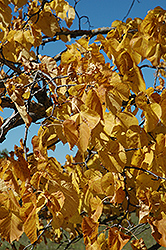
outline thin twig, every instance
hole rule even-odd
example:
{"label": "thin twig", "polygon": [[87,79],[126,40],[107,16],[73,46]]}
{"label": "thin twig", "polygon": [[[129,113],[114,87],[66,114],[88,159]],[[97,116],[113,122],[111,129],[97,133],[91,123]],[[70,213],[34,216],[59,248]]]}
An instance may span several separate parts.
{"label": "thin twig", "polygon": [[25,126],[25,130],[23,143],[24,151],[25,159],[27,162],[27,149],[26,145],[28,133],[28,128],[29,127]]}
{"label": "thin twig", "polygon": [[[127,13],[122,20],[123,21],[127,18],[133,7],[136,0],[133,0],[131,4]],[[138,0],[136,1],[140,2]]]}
{"label": "thin twig", "polygon": [[156,89],[156,85],[158,76],[159,68],[157,66],[157,69],[155,73],[154,84],[153,83],[153,88]]}
{"label": "thin twig", "polygon": [[37,240],[33,243],[31,243],[25,247],[24,248],[23,250],[25,250],[29,247],[32,246],[30,247],[34,247],[30,249],[33,249],[34,248],[37,242],[47,229],[50,228],[50,225],[52,221],[52,218],[47,225],[43,228],[42,232],[38,235]]}
{"label": "thin twig", "polygon": [[125,166],[124,170],[127,169],[134,169],[142,171],[151,175],[155,177],[157,179],[153,179],[156,180],[156,181],[160,179],[165,180],[166,180],[166,178],[159,176],[148,170],[141,168],[133,166]]}
{"label": "thin twig", "polygon": [[79,241],[83,236],[83,234],[80,234],[73,239],[69,241],[69,242],[64,249],[65,250],[67,250],[73,242],[74,243],[75,243]]}
{"label": "thin twig", "polygon": [[78,22],[79,30],[81,30],[81,19],[86,18],[87,20],[88,26],[89,24],[89,29],[92,27],[90,23],[89,17],[85,15],[81,16],[79,15],[77,10],[76,9],[77,4],[81,1],[79,0],[75,0],[74,8],[76,15],[78,19],[79,24]]}

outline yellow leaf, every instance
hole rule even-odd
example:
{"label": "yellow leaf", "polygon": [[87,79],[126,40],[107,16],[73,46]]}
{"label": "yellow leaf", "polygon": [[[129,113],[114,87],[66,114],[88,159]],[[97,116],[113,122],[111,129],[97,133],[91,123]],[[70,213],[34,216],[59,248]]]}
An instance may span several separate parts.
{"label": "yellow leaf", "polygon": [[50,12],[52,11],[47,11],[43,10],[40,14],[39,16],[39,20],[37,21],[36,26],[41,29],[41,30],[45,35],[49,37],[53,37],[56,33],[57,32],[61,31],[60,30],[59,24],[57,18]]}
{"label": "yellow leaf", "polygon": [[102,201],[98,196],[94,197],[91,197],[90,202],[91,213],[94,213],[96,210],[99,204],[103,202]]}
{"label": "yellow leaf", "polygon": [[71,6],[70,5],[68,12],[68,18],[72,20],[74,20],[75,16],[75,11],[73,7]]}
{"label": "yellow leaf", "polygon": [[19,31],[15,32],[14,36],[14,40],[21,44],[23,43],[24,35],[23,31],[21,30],[17,30]]}
{"label": "yellow leaf", "polygon": [[21,88],[15,88],[15,84],[12,79],[11,81],[9,81],[5,84],[9,95],[12,101],[14,102],[17,109],[20,115],[24,121],[27,127],[29,127],[31,123],[32,119],[28,113],[27,114],[27,109],[22,98],[22,93]]}
{"label": "yellow leaf", "polygon": [[69,94],[73,96],[82,96],[83,93],[87,85],[85,84],[81,85],[83,84],[79,85],[76,84],[76,85],[69,88]]}
{"label": "yellow leaf", "polygon": [[37,213],[46,205],[48,201],[45,195],[43,194],[45,193],[40,193],[38,197],[37,196],[36,205],[37,205],[36,209],[36,213]]}
{"label": "yellow leaf", "polygon": [[30,91],[26,91],[28,92],[25,92],[22,96],[24,99],[28,99],[30,96]]}
{"label": "yellow leaf", "polygon": [[151,103],[146,109],[144,113],[146,118],[145,123],[145,130],[149,132],[153,130],[157,125],[159,121],[162,114],[162,110],[160,105],[156,103]]}
{"label": "yellow leaf", "polygon": [[86,244],[86,250],[103,250],[103,248],[101,248],[100,243],[99,245],[98,241],[95,240],[93,244],[89,243],[88,244],[87,246]]}
{"label": "yellow leaf", "polygon": [[63,124],[63,131],[66,138],[69,144],[71,150],[76,144],[77,144],[79,136],[78,127],[76,123],[77,122],[75,122],[72,120],[68,119],[64,121]]}
{"label": "yellow leaf", "polygon": [[3,238],[10,243],[11,243],[15,240],[17,240],[18,241],[23,232],[23,223],[18,213],[11,212],[11,211],[4,208],[5,207],[0,206],[0,215],[1,213],[0,220],[0,233]]}
{"label": "yellow leaf", "polygon": [[87,149],[89,143],[90,135],[90,130],[87,124],[83,122],[79,124],[79,137],[77,143],[77,145],[80,151],[84,153]]}
{"label": "yellow leaf", "polygon": [[20,217],[19,212],[20,207],[15,196],[15,195],[12,190],[8,190],[7,192],[0,193],[0,232],[1,236],[9,242],[12,243],[12,241],[16,240],[20,240],[19,239],[23,232],[23,222]]}
{"label": "yellow leaf", "polygon": [[83,122],[84,122],[88,125],[89,129],[94,129],[99,122],[100,121],[100,117],[98,113],[97,112],[92,110],[88,108],[84,105],[82,105],[81,108],[80,116],[81,116]]}
{"label": "yellow leaf", "polygon": [[109,82],[111,86],[112,87],[114,88],[110,90],[122,100],[127,101],[128,101],[130,93],[130,91],[127,85],[123,83],[118,73],[114,72],[113,73],[110,79],[109,78]]}
{"label": "yellow leaf", "polygon": [[142,91],[145,91],[146,87],[144,79],[141,71],[139,67],[135,65],[132,65],[134,66],[127,71],[125,71],[123,79],[124,83],[128,84],[129,88],[135,93],[138,93]]}
{"label": "yellow leaf", "polygon": [[[148,203],[146,198],[145,197],[144,202],[140,200],[139,201],[140,208],[139,213],[139,223],[145,223],[147,222],[150,211],[149,202]],[[146,193],[145,194],[146,196]]]}
{"label": "yellow leaf", "polygon": [[57,212],[52,214],[53,216],[51,224],[55,230],[56,229],[57,229],[61,227],[63,223],[64,219],[64,217],[62,213],[61,212]]}
{"label": "yellow leaf", "polygon": [[106,196],[113,196],[114,194],[114,190],[115,192],[114,187],[114,178],[112,172],[109,172],[105,174],[101,179],[101,186]]}
{"label": "yellow leaf", "polygon": [[32,139],[33,151],[35,159],[40,160],[38,159],[42,160],[46,160],[47,158],[47,146],[42,147],[44,146],[42,145],[40,137],[36,136],[35,135]]}
{"label": "yellow leaf", "polygon": [[28,215],[28,217],[24,223],[24,231],[27,237],[28,237],[32,244],[37,240],[37,228],[38,222],[39,218],[38,220],[38,215],[36,213],[36,209],[34,208]]}
{"label": "yellow leaf", "polygon": [[154,218],[151,218],[149,222],[152,230],[152,235],[154,238],[161,246],[166,247],[166,230],[165,225],[166,221],[166,217],[164,214],[163,218],[158,220]]}
{"label": "yellow leaf", "polygon": [[40,45],[42,41],[42,37],[40,29],[38,28],[37,27],[34,23],[33,25],[32,23],[31,28],[33,36],[34,42],[33,44],[35,48]]}
{"label": "yellow leaf", "polygon": [[134,240],[131,241],[131,246],[133,250],[142,250],[140,249],[144,250],[147,250],[147,247],[146,247],[143,239],[141,237],[140,239]]}
{"label": "yellow leaf", "polygon": [[78,47],[78,49],[82,52],[80,53],[85,53],[85,52],[89,51],[89,39],[82,38],[78,40],[77,39],[76,43]]}
{"label": "yellow leaf", "polygon": [[45,169],[49,175],[50,175],[52,179],[56,180],[60,177],[62,172],[63,172],[61,165],[56,159],[57,158],[49,157],[48,160],[47,164]]}
{"label": "yellow leaf", "polygon": [[112,228],[110,228],[108,234],[108,245],[109,249],[114,250],[118,250],[116,249],[120,250],[125,246],[130,239],[131,237],[127,235],[126,235],[122,232],[117,230],[119,229],[115,227]]}
{"label": "yellow leaf", "polygon": [[91,217],[94,221],[95,222],[97,223],[102,213],[103,208],[103,204],[101,200],[99,204],[98,202],[98,204],[95,211]]}
{"label": "yellow leaf", "polygon": [[147,189],[157,190],[160,184],[160,180],[153,180],[153,177],[145,173],[141,173],[143,174],[138,175],[136,179],[137,189],[137,194],[139,195],[140,190],[149,190]]}
{"label": "yellow leaf", "polygon": [[142,150],[140,149],[139,149],[135,151],[132,157],[131,164],[134,166],[141,167],[141,164],[144,159],[144,155]]}
{"label": "yellow leaf", "polygon": [[84,217],[82,223],[82,227],[84,239],[84,244],[87,245],[88,245],[88,243],[94,244],[93,243],[97,238],[96,239],[98,232],[98,228],[99,224],[98,222],[94,222],[94,220],[93,219],[88,217]]}
{"label": "yellow leaf", "polygon": [[14,37],[17,32],[16,30],[10,30],[8,34],[7,35],[6,39],[10,42],[12,42],[12,41]]}
{"label": "yellow leaf", "polygon": [[11,9],[8,5],[8,1],[0,1],[0,20],[2,24],[2,26],[5,30],[9,24],[10,26],[12,16],[11,14],[12,10]]}
{"label": "yellow leaf", "polygon": [[16,154],[18,158],[17,160],[14,160],[13,157],[10,157],[8,158],[10,162],[14,176],[22,181],[25,181],[30,179],[30,171],[28,167],[28,164],[23,155],[23,150],[15,146],[15,150],[17,151]]}
{"label": "yellow leaf", "polygon": [[54,11],[55,9],[56,14],[59,18],[64,19],[66,16],[66,14],[69,8],[69,6],[68,2],[67,2],[63,0],[58,0],[56,1],[51,1],[50,6]]}
{"label": "yellow leaf", "polygon": [[68,50],[66,52],[62,53],[61,58],[61,63],[64,64],[68,64],[77,60],[80,60],[81,58],[81,53],[79,52],[74,44],[73,44],[69,46],[68,44]]}
{"label": "yellow leaf", "polygon": [[91,89],[88,93],[88,94],[85,101],[86,106],[91,109],[95,111],[100,115],[101,119],[103,119],[103,112],[101,103],[99,98],[95,90]]}
{"label": "yellow leaf", "polygon": [[46,72],[44,73],[49,73],[52,78],[57,76],[57,66],[56,62],[52,57],[44,55],[44,56],[39,55],[39,58],[42,64],[41,63],[41,67],[43,67],[43,70]]}
{"label": "yellow leaf", "polygon": [[29,0],[12,0],[12,3],[18,7],[19,8],[23,7],[27,2]]}
{"label": "yellow leaf", "polygon": [[164,90],[161,95],[161,100],[160,105],[162,110],[161,121],[164,125],[165,127],[166,125],[166,90]]}
{"label": "yellow leaf", "polygon": [[6,42],[4,46],[3,47],[3,52],[5,56],[6,59],[11,61],[16,62],[17,60],[16,46],[13,39],[12,40],[11,42]]}
{"label": "yellow leaf", "polygon": [[108,109],[112,112],[112,114],[116,115],[118,111],[119,113],[121,110],[122,103],[122,99],[121,99],[116,95],[110,91],[107,91],[106,94],[106,105]]}
{"label": "yellow leaf", "polygon": [[124,111],[125,112],[118,113],[117,116],[120,120],[123,126],[126,126],[124,127],[128,128],[134,125],[138,126],[139,124],[137,119],[132,113]]}
{"label": "yellow leaf", "polygon": [[66,18],[65,16],[65,20],[68,27],[70,28],[71,24],[72,26],[73,21],[75,18],[75,11],[73,7],[71,6],[69,6],[68,13],[66,14],[68,14]]}
{"label": "yellow leaf", "polygon": [[104,150],[100,150],[102,151],[99,151],[99,154],[101,161],[105,168],[111,172],[116,172],[114,173],[120,172],[122,171],[124,166],[124,162],[121,161],[118,155],[118,151],[115,155],[108,154],[108,151]]}

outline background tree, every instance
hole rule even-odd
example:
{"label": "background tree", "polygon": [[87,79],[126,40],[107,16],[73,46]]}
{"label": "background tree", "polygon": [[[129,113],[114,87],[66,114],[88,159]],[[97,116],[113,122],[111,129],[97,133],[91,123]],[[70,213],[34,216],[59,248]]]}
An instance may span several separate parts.
{"label": "background tree", "polygon": [[[49,239],[67,248],[83,237],[86,249],[122,249],[130,240],[132,249],[147,249],[142,238],[138,239],[135,235],[149,225],[156,243],[153,248],[157,249],[161,246],[166,247],[166,198],[165,194],[166,130],[165,102],[166,98],[165,84],[166,58],[166,11],[160,7],[151,10],[143,20],[139,18],[132,19],[128,18],[125,22],[119,21],[114,21],[111,27],[83,30],[81,24],[82,18],[76,8],[79,1],[74,0],[74,7],[70,6],[68,2],[63,0],[37,1],[17,0],[0,0],[1,29],[0,36],[1,40],[0,59],[1,65],[0,98],[1,109],[6,108],[13,109],[13,114],[6,119],[0,118],[0,141],[4,142],[7,132],[25,123],[24,139],[20,138],[20,145],[15,145],[14,150],[4,159],[0,159],[0,237],[10,243],[13,249],[22,249],[33,248],[42,241],[46,244]],[[48,157],[48,150],[55,151],[55,145],[59,143],[69,144],[70,149],[77,148],[76,156],[66,155],[66,161],[63,166],[53,157]],[[51,42],[61,41],[66,42],[75,40],[56,56],[52,57],[40,54],[40,47]],[[29,152],[27,145],[28,130],[31,124],[40,121],[41,125],[37,135],[32,138],[33,152]],[[147,89],[143,73],[144,68],[155,69],[154,85]],[[17,243],[24,232],[29,239],[31,243],[25,246]],[[70,29],[76,14],[78,21],[78,30]],[[132,215],[138,216],[139,224],[134,224]],[[84,17],[90,25],[88,17]],[[132,1],[130,11],[135,1]]]}
{"label": "background tree", "polygon": [[0,158],[4,158],[7,153],[8,155],[8,150],[6,149],[2,149],[4,150],[0,150]]}

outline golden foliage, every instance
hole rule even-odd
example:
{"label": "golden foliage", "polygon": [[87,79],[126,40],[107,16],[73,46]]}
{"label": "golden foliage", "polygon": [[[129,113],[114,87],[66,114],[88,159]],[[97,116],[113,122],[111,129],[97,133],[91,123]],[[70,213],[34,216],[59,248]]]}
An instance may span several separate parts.
{"label": "golden foliage", "polygon": [[[123,248],[131,238],[131,213],[136,213],[140,223],[149,223],[152,229],[152,236],[162,246],[166,247],[166,232],[165,228],[166,218],[166,172],[165,168],[166,156],[166,92],[165,88],[166,66],[166,11],[159,7],[149,11],[144,20],[128,18],[126,22],[114,21],[111,29],[105,38],[98,29],[97,39],[92,43],[90,39],[92,34],[87,31],[85,36],[66,46],[66,50],[61,53],[59,64],[57,58],[39,54],[38,47],[50,42],[58,40],[65,42],[70,41],[70,37],[78,37],[82,30],[75,31],[69,30],[75,17],[75,10],[67,1],[61,0],[46,1],[0,0],[0,54],[1,68],[4,64],[12,70],[12,74],[1,69],[0,112],[5,106],[15,109],[12,117],[6,120],[0,117],[0,137],[4,138],[6,133],[11,129],[24,123],[26,127],[24,140],[20,139],[20,146],[14,146],[14,151],[0,160],[0,237],[11,243],[19,240],[20,236],[25,233],[33,246],[42,240],[41,235],[54,241],[60,243],[64,230],[68,232],[71,241],[83,235],[85,245],[87,250],[109,249],[118,250]],[[60,140],[63,144],[68,143],[70,149],[77,148],[76,156],[66,155],[66,161],[63,166],[53,157],[49,157],[48,149],[54,150]],[[27,131],[31,123],[43,118],[37,135],[32,136],[33,153],[29,153],[26,144]],[[148,67],[156,69],[153,87],[147,88],[143,73],[145,59],[149,61]],[[133,249],[147,249],[142,238],[130,241]],[[23,11],[27,8],[27,16]]]}

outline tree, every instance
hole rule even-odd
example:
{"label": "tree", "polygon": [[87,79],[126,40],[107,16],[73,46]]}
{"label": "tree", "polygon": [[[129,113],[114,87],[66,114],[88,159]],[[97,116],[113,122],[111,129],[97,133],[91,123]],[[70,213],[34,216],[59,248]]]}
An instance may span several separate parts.
{"label": "tree", "polygon": [[[0,236],[15,248],[14,242],[25,232],[31,243],[23,249],[32,248],[43,240],[51,239],[60,244],[65,243],[64,234],[69,233],[66,249],[73,243],[83,237],[86,249],[122,249],[130,239],[132,249],[147,249],[142,239],[133,238],[134,232],[145,225],[151,225],[152,235],[156,241],[155,250],[162,246],[166,247],[166,231],[165,227],[166,217],[166,172],[165,168],[166,156],[166,91],[164,86],[166,74],[166,11],[159,7],[149,11],[144,19],[137,18],[133,20],[129,17],[126,22],[114,21],[111,27],[85,30],[81,29],[81,19],[76,9],[78,0],[72,8],[67,1],[61,0],[19,0],[0,0],[1,29],[0,36],[1,41],[0,58],[1,65],[0,98],[1,111],[5,107],[13,109],[13,115],[6,119],[0,119],[0,141],[4,142],[7,132],[25,123],[25,134],[19,145],[14,145],[14,151],[0,161]],[[53,157],[48,157],[48,150],[54,150],[59,142],[68,143],[71,149],[76,145],[78,149],[76,156],[66,155],[66,161],[63,166]],[[41,56],[39,52],[40,47],[48,43],[60,40],[66,42],[73,38],[76,39],[55,57]],[[27,139],[29,127],[42,118],[41,125],[37,135],[32,138],[33,152],[29,152],[27,146]],[[154,85],[147,89],[143,73],[144,68],[155,69]],[[76,14],[79,21],[79,30],[70,29]],[[139,217],[139,224],[134,226],[131,217],[132,213]],[[90,41],[96,36],[95,42]],[[104,54],[108,56],[106,60]]]}
{"label": "tree", "polygon": [[3,149],[2,152],[0,149],[0,158],[4,158],[6,154],[7,155],[8,154],[8,150],[7,149]]}

